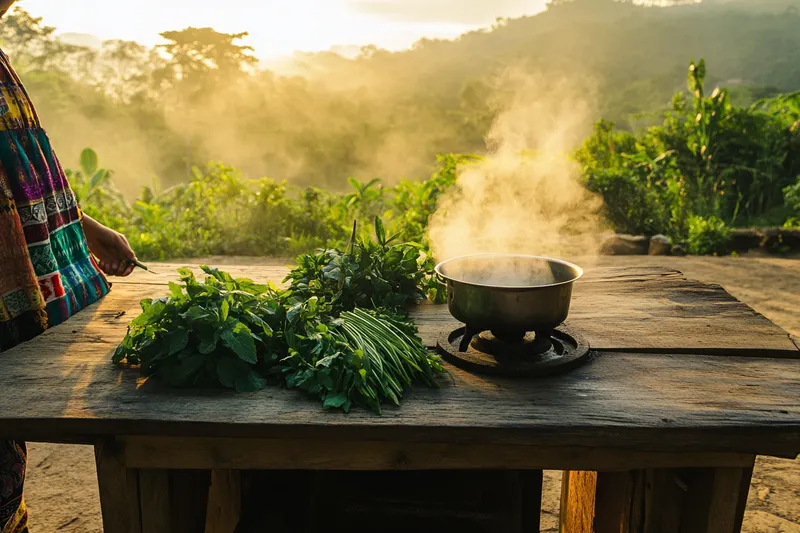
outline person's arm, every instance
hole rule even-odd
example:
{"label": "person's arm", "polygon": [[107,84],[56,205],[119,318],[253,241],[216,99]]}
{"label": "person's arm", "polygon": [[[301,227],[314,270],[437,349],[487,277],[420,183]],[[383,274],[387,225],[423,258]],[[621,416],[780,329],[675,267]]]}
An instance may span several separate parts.
{"label": "person's arm", "polygon": [[17,0],[0,0],[0,17],[2,17],[15,2]]}
{"label": "person's arm", "polygon": [[89,216],[84,214],[81,220],[82,225],[90,252],[98,259],[99,266],[106,274],[118,276],[127,276],[132,273],[136,256],[125,236],[101,224]]}

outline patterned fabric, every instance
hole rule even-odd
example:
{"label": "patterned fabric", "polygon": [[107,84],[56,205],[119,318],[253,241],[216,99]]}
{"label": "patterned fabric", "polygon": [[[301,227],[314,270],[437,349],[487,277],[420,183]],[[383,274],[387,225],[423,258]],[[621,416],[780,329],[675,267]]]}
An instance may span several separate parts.
{"label": "patterned fabric", "polygon": [[[0,50],[0,352],[35,337],[47,328],[60,324],[74,314],[107,294],[110,286],[90,255],[80,221],[82,216],[61,166],[52,150],[47,136],[41,127],[35,110],[17,75],[10,66],[6,55]],[[0,533],[27,533],[27,515],[22,498],[26,456],[24,442],[0,441]]]}
{"label": "patterned fabric", "polygon": [[12,441],[0,441],[0,533],[27,533],[27,514],[22,495],[23,484],[25,473],[27,452],[25,444]]}

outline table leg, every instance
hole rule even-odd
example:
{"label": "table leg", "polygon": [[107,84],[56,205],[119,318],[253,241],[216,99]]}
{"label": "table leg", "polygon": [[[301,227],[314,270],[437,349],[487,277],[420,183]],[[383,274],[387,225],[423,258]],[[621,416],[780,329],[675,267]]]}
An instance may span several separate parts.
{"label": "table leg", "polygon": [[682,532],[691,533],[740,533],[752,473],[752,469],[730,468],[717,468],[715,469],[703,469],[690,478],[690,484],[686,496],[686,508],[684,516],[686,526],[682,528]]}
{"label": "table leg", "polygon": [[708,468],[639,470],[628,472],[564,472],[562,488],[560,533],[740,533],[753,468]]}
{"label": "table leg", "polygon": [[237,470],[213,470],[211,474],[211,483],[209,491],[208,504],[205,533],[233,533],[238,525],[241,515],[243,489],[241,472]]}
{"label": "table leg", "polygon": [[[206,533],[206,517],[211,472],[206,470],[175,470],[133,469],[125,466],[120,445],[112,439],[96,443],[95,451],[104,533]],[[225,528],[212,529],[208,533],[225,532]],[[233,526],[226,531],[233,532]]]}
{"label": "table leg", "polygon": [[206,528],[207,505],[210,481],[210,472],[203,470],[156,470],[144,469],[139,471],[139,480],[141,523],[143,533],[204,533]]}
{"label": "table leg", "polygon": [[142,469],[139,474],[141,520],[143,533],[169,533],[171,524],[170,507],[169,470],[160,470]]}
{"label": "table leg", "polygon": [[523,533],[539,533],[541,526],[541,515],[543,480],[543,470],[528,470],[526,471],[512,472],[511,475],[517,477],[517,482],[519,487],[518,491],[519,495],[518,502],[519,507],[517,515],[519,518],[519,524],[517,528],[513,528]]}
{"label": "table leg", "polygon": [[139,505],[139,481],[138,470],[126,468],[116,444],[112,439],[95,443],[95,451],[97,472],[104,533],[142,533]]}

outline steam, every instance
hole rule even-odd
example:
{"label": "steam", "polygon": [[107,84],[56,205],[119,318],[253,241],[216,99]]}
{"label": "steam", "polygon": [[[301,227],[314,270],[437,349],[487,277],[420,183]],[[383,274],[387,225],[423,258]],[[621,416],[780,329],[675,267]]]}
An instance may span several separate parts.
{"label": "steam", "polygon": [[31,97],[54,147],[55,151],[64,167],[78,170],[80,152],[88,146],[98,152],[100,166],[114,171],[114,184],[129,198],[137,196],[143,186],[152,186],[156,180],[157,168],[162,151],[154,148],[155,142],[138,121],[121,113],[110,113],[105,116],[98,116],[78,105],[63,105],[62,100],[50,98],[48,90],[40,91],[33,87]]}
{"label": "steam", "polygon": [[579,181],[579,170],[568,155],[590,131],[592,110],[590,91],[565,79],[555,82],[546,78],[534,78],[513,72],[504,75],[503,85],[514,89],[504,111],[499,114],[486,140],[488,154],[483,161],[460,169],[457,185],[440,200],[440,207],[432,217],[429,232],[433,254],[440,260],[466,255],[485,253],[524,254],[561,258],[597,256],[604,227],[599,212],[603,201],[586,190]]}

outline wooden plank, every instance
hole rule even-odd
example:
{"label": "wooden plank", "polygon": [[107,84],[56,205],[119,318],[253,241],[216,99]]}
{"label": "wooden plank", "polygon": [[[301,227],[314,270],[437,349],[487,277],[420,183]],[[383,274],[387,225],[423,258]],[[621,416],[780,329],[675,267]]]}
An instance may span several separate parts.
{"label": "wooden plank", "polygon": [[169,477],[170,496],[169,500],[170,510],[170,533],[204,533],[206,528],[207,507],[211,477],[211,472],[206,470],[170,469]]}
{"label": "wooden plank", "polygon": [[539,533],[541,528],[541,523],[543,487],[543,470],[524,470],[511,473],[517,477],[518,485],[518,492],[517,507],[514,515],[518,517],[518,525],[517,529],[522,533]]}
{"label": "wooden plank", "polygon": [[736,521],[734,525],[734,532],[738,533],[742,530],[744,517],[746,509],[754,469],[755,461],[753,465],[742,469],[741,472],[739,489],[738,506],[736,510]]}
{"label": "wooden plank", "polygon": [[95,443],[95,455],[104,533],[143,533],[140,518],[138,501],[139,497],[138,474],[136,470],[127,468],[123,463],[119,446],[112,440],[103,440]]}
{"label": "wooden plank", "polygon": [[[210,472],[196,470],[140,469],[139,475],[142,533],[204,533],[206,529],[207,503],[209,492]],[[227,533],[233,532],[232,527]]]}
{"label": "wooden plank", "polygon": [[[568,324],[583,335],[595,350],[612,351],[673,353],[800,358],[800,353],[788,333],[726,292],[719,286],[668,276],[661,278],[643,280],[632,278],[579,283],[575,286]],[[415,307],[412,316],[426,345],[434,347],[441,332],[460,326],[449,313],[446,306],[424,305]]]}
{"label": "wooden plank", "polygon": [[[684,512],[684,521],[681,528],[681,533],[740,533],[752,472],[751,468],[726,468],[704,469],[695,472],[686,497],[686,508]],[[748,490],[741,490],[746,485]]]}
{"label": "wooden plank", "polygon": [[740,533],[752,467],[738,468],[651,469],[618,473],[567,472],[563,475],[560,526],[561,533]]}
{"label": "wooden plank", "polygon": [[[409,442],[496,444],[614,448],[620,444],[631,449],[752,453],[797,457],[800,441],[800,361],[776,358],[715,357],[707,355],[675,355],[676,346],[646,355],[608,351],[591,363],[565,375],[530,381],[480,376],[452,369],[455,386],[443,379],[441,390],[418,389],[409,393],[400,409],[388,409],[382,418],[359,408],[347,415],[323,411],[317,402],[298,392],[271,388],[251,395],[215,390],[170,390],[151,380],[143,384],[135,370],[112,367],[109,358],[143,296],[164,293],[159,285],[119,284],[109,297],[35,340],[4,353],[0,359],[0,387],[4,392],[4,409],[0,416],[0,438],[92,442],[98,437],[123,434],[180,436],[352,440],[389,440]],[[691,284],[673,272],[654,269],[600,269],[582,285],[585,297],[576,297],[574,314],[589,317],[581,328],[595,346],[614,338],[617,345],[631,345],[631,338],[674,344],[683,337],[702,340],[706,346],[741,346],[743,331],[759,350],[777,350],[789,337],[719,289]],[[419,314],[419,328],[438,331],[444,324],[432,318],[440,309]],[[699,328],[708,331],[704,336],[687,334]],[[603,322],[600,311],[607,312],[612,320]],[[670,331],[671,341],[658,332]],[[638,319],[642,326],[629,326]]]}
{"label": "wooden plank", "polygon": [[680,533],[681,521],[681,515],[685,504],[686,492],[688,486],[685,472],[677,469],[649,469],[644,472],[644,496],[640,504],[642,508],[640,515],[642,533]]}
{"label": "wooden plank", "polygon": [[600,472],[597,479],[595,499],[594,522],[594,533],[637,533],[631,527],[632,511],[636,485],[636,472]]}
{"label": "wooden plank", "polygon": [[240,470],[213,470],[211,474],[206,521],[205,533],[233,533],[241,517],[242,495],[242,479]]}
{"label": "wooden plank", "polygon": [[344,441],[273,439],[186,438],[124,436],[119,438],[124,445],[124,462],[131,467],[151,469],[168,468],[295,470],[357,470],[376,471],[400,470],[501,469],[511,467],[520,470],[593,468],[608,471],[623,471],[648,467],[748,466],[754,460],[751,454],[685,453],[665,453],[612,449],[555,447],[545,448],[537,446],[406,443],[383,441]]}
{"label": "wooden plank", "polygon": [[142,531],[148,533],[171,533],[171,509],[169,475],[168,470],[143,469],[139,471],[139,476]]}
{"label": "wooden plank", "polygon": [[387,408],[383,417],[358,408],[346,414],[328,412],[301,392],[270,388],[249,395],[229,391],[169,389],[152,380],[142,385],[135,370],[120,370],[109,365],[110,351],[99,357],[90,344],[83,350],[51,351],[35,365],[26,364],[27,351],[10,351],[1,358],[8,373],[0,372],[0,381],[12,379],[14,386],[3,387],[6,409],[0,415],[0,438],[56,439],[83,442],[104,435],[134,435],[341,440],[391,440],[399,442],[466,443],[615,448],[668,451],[756,453],[796,457],[800,449],[800,364],[792,360],[621,354],[605,354],[592,363],[561,376],[532,380],[476,376],[452,368],[454,384],[444,381],[439,391],[419,388],[408,394],[400,409]]}
{"label": "wooden plank", "polygon": [[[762,355],[774,357],[800,357],[800,351],[787,333],[718,286],[685,279],[679,272],[656,267],[636,267],[632,268],[602,268],[591,270],[576,284],[569,319],[570,325],[581,332],[595,349],[614,351],[640,351],[647,350],[724,355]],[[117,282],[113,293],[119,302],[115,311],[91,319],[112,320],[121,310],[126,312],[124,324],[139,313],[138,302],[145,297],[162,296],[166,291],[164,285],[177,279],[171,264],[168,270],[165,266],[156,277],[140,272],[130,281]],[[459,326],[444,306],[423,305],[415,308],[412,315],[419,328],[422,339],[428,346],[434,346],[442,330]],[[230,267],[232,275],[244,275],[261,280],[281,281],[289,270],[279,267]],[[90,318],[82,313],[71,319],[72,324],[88,322]],[[98,340],[96,336],[83,340]]]}
{"label": "wooden plank", "polygon": [[560,515],[560,533],[643,533],[646,517],[640,515],[640,497],[643,484],[639,483],[642,471],[612,472],[576,471],[565,471],[562,477],[562,493]]}
{"label": "wooden plank", "polygon": [[595,533],[593,528],[596,489],[597,483],[597,473],[592,471],[564,471],[562,478],[562,490],[559,527],[560,533]]}

